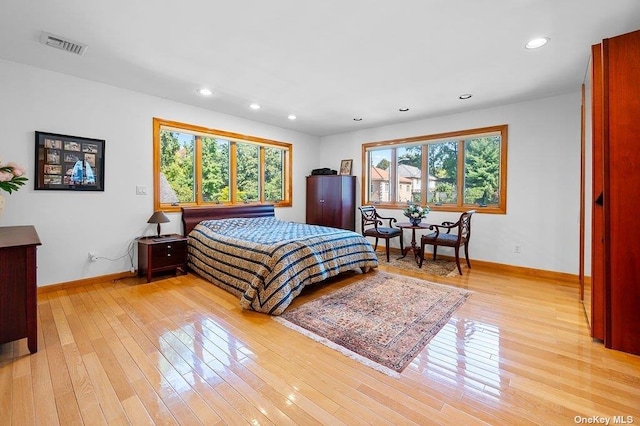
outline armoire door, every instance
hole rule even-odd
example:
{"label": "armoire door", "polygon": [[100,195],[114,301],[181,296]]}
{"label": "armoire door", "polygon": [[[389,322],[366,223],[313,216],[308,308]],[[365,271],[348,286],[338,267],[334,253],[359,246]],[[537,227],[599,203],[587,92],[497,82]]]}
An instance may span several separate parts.
{"label": "armoire door", "polygon": [[326,226],[337,228],[342,228],[342,211],[343,207],[342,202],[343,196],[342,185],[343,181],[342,176],[330,176],[321,180],[322,184],[323,201],[322,205],[323,223]]}
{"label": "armoire door", "polygon": [[605,292],[605,346],[630,353],[640,354],[640,221],[637,216],[640,211],[640,30],[635,32],[603,40],[602,47],[603,81],[603,125],[604,195],[603,200],[605,239]]}
{"label": "armoire door", "polygon": [[591,70],[592,86],[591,95],[592,163],[591,213],[591,336],[596,339],[604,340],[605,336],[604,328],[605,304],[604,300],[605,284],[605,252],[604,205],[604,177],[603,106],[602,46],[599,44],[592,47],[592,66]]}
{"label": "armoire door", "polygon": [[312,176],[308,176],[307,181],[306,208],[306,221],[308,224],[323,225],[323,189],[322,180]]}

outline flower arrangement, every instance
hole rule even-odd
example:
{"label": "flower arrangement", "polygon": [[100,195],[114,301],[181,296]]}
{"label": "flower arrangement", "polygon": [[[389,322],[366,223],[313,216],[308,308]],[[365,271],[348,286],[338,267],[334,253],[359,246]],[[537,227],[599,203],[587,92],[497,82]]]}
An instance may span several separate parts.
{"label": "flower arrangement", "polygon": [[428,206],[423,207],[418,205],[410,204],[403,210],[403,214],[407,217],[413,222],[419,222],[422,218],[426,217],[430,210]]}
{"label": "flower arrangement", "polygon": [[26,183],[27,179],[24,175],[26,170],[21,166],[13,162],[8,163],[4,165],[0,163],[0,189],[4,190],[10,194],[14,191],[17,191],[20,187]]}

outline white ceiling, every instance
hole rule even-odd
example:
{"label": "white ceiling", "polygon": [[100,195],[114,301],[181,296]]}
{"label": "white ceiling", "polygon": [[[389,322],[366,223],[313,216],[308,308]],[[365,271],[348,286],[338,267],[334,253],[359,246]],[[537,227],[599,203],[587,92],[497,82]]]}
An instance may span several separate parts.
{"label": "white ceiling", "polygon": [[[0,0],[0,58],[43,68],[314,135],[327,135],[520,101],[580,90],[589,56],[590,46],[605,38],[640,29],[640,0],[623,0],[237,0],[231,1],[209,0]],[[42,30],[89,45],[82,57],[47,47],[37,42]],[[550,37],[550,44],[538,50],[524,50],[525,41],[538,36]],[[207,99],[195,93],[203,85],[216,93]],[[257,112],[248,108],[250,102],[257,102],[263,107]],[[466,101],[457,99],[464,92],[474,96]],[[287,120],[289,114],[298,115],[296,121]],[[401,107],[411,108],[408,112],[398,112]]]}

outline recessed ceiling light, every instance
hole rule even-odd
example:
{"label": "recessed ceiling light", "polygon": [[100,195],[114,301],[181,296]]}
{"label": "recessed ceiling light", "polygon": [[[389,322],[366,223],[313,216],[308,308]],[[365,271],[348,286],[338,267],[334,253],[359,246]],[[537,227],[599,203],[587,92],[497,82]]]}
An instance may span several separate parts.
{"label": "recessed ceiling light", "polygon": [[468,99],[472,97],[472,94],[463,94],[459,96],[459,99],[464,100]]}
{"label": "recessed ceiling light", "polygon": [[405,107],[401,108],[399,108],[400,113],[401,112],[405,112],[409,111],[409,108]]}
{"label": "recessed ceiling light", "polygon": [[360,121],[364,120],[360,117],[357,117],[352,119],[355,121]]}
{"label": "recessed ceiling light", "polygon": [[551,40],[547,37],[542,37],[540,38],[536,38],[529,41],[525,46],[525,48],[530,49],[536,49],[541,47],[545,45]]}
{"label": "recessed ceiling light", "polygon": [[262,107],[260,105],[256,103],[251,103],[249,107],[254,110],[258,110]]}
{"label": "recessed ceiling light", "polygon": [[296,115],[292,114],[291,113],[288,117],[289,120],[295,120],[297,118]]}
{"label": "recessed ceiling light", "polygon": [[213,91],[207,88],[202,88],[197,91],[200,95],[206,96],[210,96],[213,95]]}

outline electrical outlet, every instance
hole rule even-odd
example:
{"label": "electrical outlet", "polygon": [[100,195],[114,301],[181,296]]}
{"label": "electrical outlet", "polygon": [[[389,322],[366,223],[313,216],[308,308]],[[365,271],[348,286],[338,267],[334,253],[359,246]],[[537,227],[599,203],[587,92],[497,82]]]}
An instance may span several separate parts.
{"label": "electrical outlet", "polygon": [[144,185],[136,185],[136,195],[147,195],[147,187]]}
{"label": "electrical outlet", "polygon": [[91,262],[96,262],[98,260],[97,253],[92,251],[91,250],[88,254],[88,257]]}
{"label": "electrical outlet", "polygon": [[517,254],[521,253],[521,245],[518,245],[518,244],[514,246],[514,253],[519,253]]}

